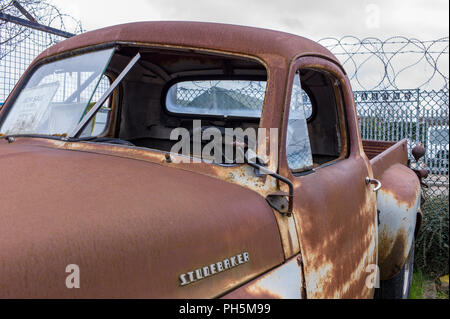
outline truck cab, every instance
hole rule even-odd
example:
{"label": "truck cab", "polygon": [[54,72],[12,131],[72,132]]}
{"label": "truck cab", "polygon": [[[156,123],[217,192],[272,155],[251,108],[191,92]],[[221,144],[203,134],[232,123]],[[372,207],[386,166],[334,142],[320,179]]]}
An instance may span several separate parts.
{"label": "truck cab", "polygon": [[[377,141],[362,141],[350,81],[336,57],[321,45],[302,37],[275,31],[231,25],[187,22],[144,22],[115,26],[82,34],[51,47],[35,59],[9,96],[0,114],[0,163],[9,169],[1,170],[0,201],[2,208],[0,255],[3,265],[0,276],[0,297],[83,298],[372,298],[377,287],[387,296],[407,297],[412,269],[411,258],[420,217],[420,180],[408,166],[406,140],[381,147]],[[67,265],[76,265],[80,271],[80,287],[72,290],[65,285]]]}

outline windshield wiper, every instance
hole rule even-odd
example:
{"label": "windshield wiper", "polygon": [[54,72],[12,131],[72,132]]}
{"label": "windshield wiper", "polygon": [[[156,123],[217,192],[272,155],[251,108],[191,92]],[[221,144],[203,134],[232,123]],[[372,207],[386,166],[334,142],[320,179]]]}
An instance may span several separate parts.
{"label": "windshield wiper", "polygon": [[134,144],[128,141],[118,138],[105,137],[89,136],[90,137],[70,138],[66,138],[63,140],[70,142],[94,142],[101,143],[116,144],[132,146],[136,146]]}
{"label": "windshield wiper", "polygon": [[93,136],[77,138],[68,138],[63,135],[56,135],[34,134],[16,134],[14,135],[0,135],[0,138],[8,141],[8,143],[14,143],[16,138],[37,138],[57,140],[67,142],[89,142],[102,143],[124,145],[131,146],[135,146],[134,144],[128,141],[119,138],[101,137]]}
{"label": "windshield wiper", "polygon": [[136,55],[128,64],[108,89],[92,108],[82,119],[74,130],[68,135],[70,139],[78,138],[85,128],[95,115],[114,90],[120,83],[133,67],[140,59],[140,53],[137,53]]}

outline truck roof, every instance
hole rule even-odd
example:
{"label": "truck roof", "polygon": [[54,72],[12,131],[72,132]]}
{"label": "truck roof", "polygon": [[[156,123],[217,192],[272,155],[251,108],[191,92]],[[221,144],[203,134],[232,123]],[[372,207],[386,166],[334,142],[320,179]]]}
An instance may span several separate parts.
{"label": "truck roof", "polygon": [[254,56],[268,63],[273,62],[280,62],[279,58],[283,58],[284,62],[289,62],[298,55],[315,55],[322,56],[334,61],[339,62],[329,50],[317,43],[303,37],[288,33],[265,29],[227,24],[196,22],[172,21],[163,22],[140,22],[123,24],[104,28],[84,33],[56,44],[40,54],[35,61],[67,51],[82,47],[111,42],[133,42],[158,45],[164,45],[214,50],[232,53],[236,53]]}

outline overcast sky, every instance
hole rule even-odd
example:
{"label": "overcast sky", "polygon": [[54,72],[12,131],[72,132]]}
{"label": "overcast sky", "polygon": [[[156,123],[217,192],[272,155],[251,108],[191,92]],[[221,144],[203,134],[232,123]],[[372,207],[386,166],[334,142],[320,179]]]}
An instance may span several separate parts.
{"label": "overcast sky", "polygon": [[399,35],[426,40],[449,36],[449,0],[334,0],[212,0],[85,0],[50,0],[66,13],[70,14],[81,21],[85,30],[91,30],[115,24],[138,21],[179,20],[217,22],[253,26],[279,30],[305,36],[316,40],[329,36],[355,35],[359,37],[374,36],[382,38]]}

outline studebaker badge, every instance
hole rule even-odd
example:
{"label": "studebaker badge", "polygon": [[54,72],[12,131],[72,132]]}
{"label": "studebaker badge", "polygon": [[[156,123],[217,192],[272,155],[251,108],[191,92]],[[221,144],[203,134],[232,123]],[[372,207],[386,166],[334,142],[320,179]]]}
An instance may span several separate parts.
{"label": "studebaker badge", "polygon": [[195,270],[184,273],[179,276],[181,282],[180,286],[184,286],[203,279],[207,277],[215,275],[222,272],[241,265],[249,262],[250,260],[248,252],[244,252],[209,265],[199,268]]}

